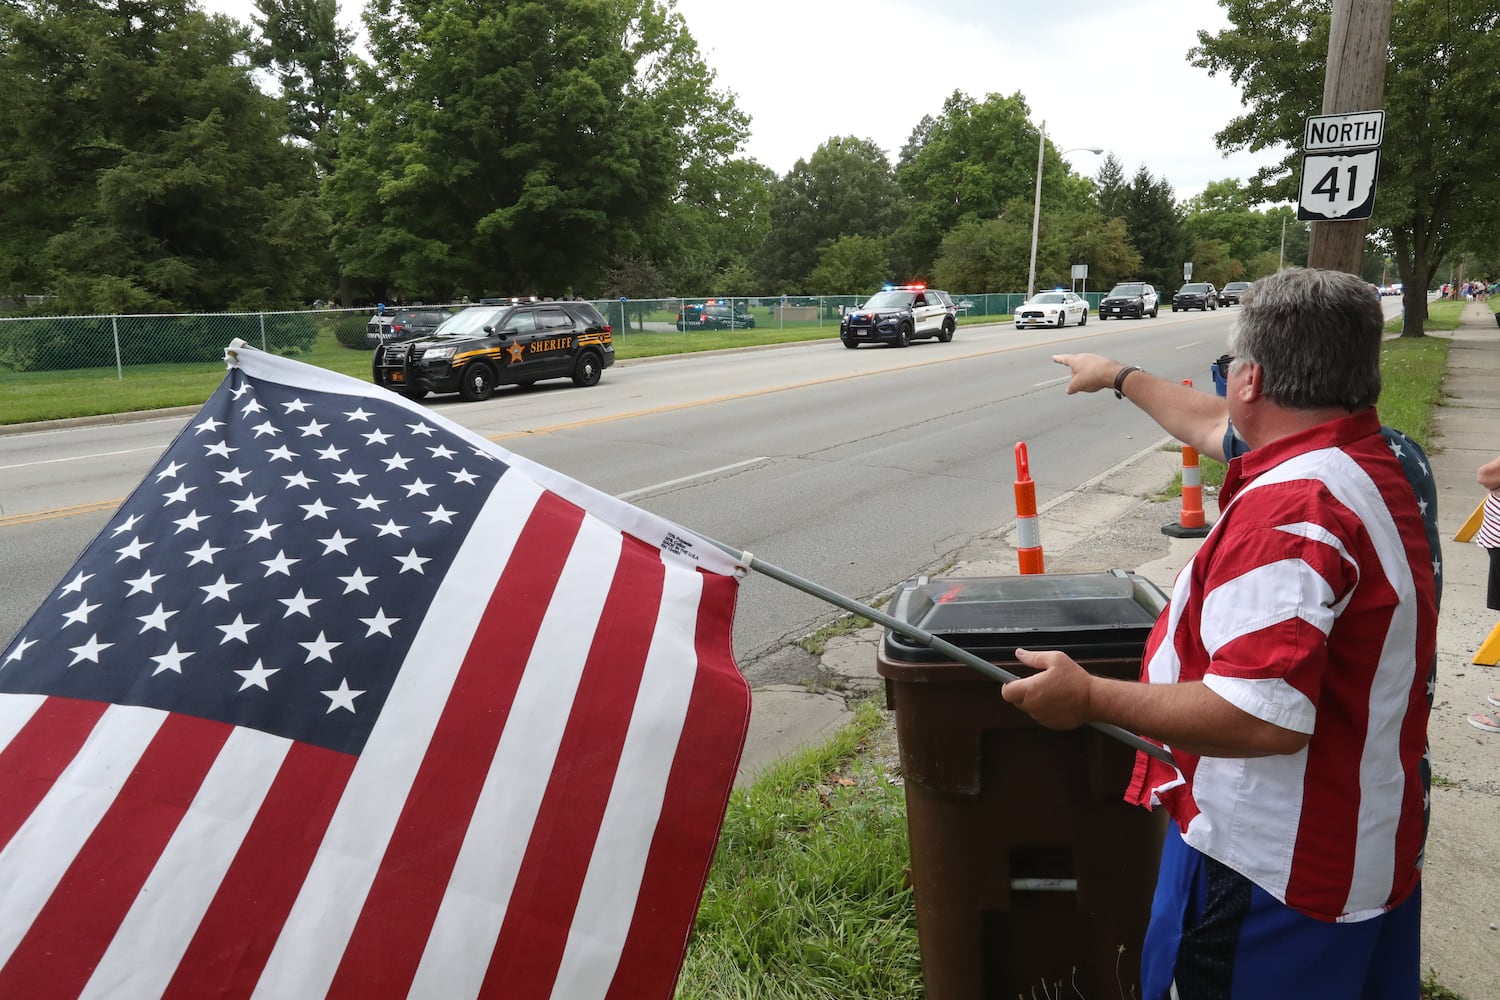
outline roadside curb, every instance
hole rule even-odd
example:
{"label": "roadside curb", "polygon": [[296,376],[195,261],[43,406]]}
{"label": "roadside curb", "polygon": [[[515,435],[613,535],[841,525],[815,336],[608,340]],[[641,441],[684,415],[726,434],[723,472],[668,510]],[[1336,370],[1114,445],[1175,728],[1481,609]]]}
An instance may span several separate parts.
{"label": "roadside curb", "polygon": [[131,411],[114,414],[93,415],[36,422],[0,425],[0,436],[7,436],[88,426],[116,425],[187,416],[197,413],[201,408],[201,404],[151,410]]}

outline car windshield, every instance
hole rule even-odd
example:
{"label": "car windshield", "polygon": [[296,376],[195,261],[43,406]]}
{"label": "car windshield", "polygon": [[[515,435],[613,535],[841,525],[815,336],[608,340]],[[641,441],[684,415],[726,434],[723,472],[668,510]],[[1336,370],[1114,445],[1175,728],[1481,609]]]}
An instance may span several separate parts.
{"label": "car windshield", "polygon": [[908,308],[914,300],[915,293],[908,291],[884,291],[874,295],[865,302],[863,308],[869,310],[898,308]]}
{"label": "car windshield", "polygon": [[1179,290],[1183,293],[1194,294],[1201,294],[1206,292],[1208,286],[1202,283],[1186,284]]}
{"label": "car windshield", "polygon": [[1230,282],[1225,286],[1225,290],[1241,291],[1249,287],[1251,283],[1245,282]]}
{"label": "car windshield", "polygon": [[1109,293],[1109,297],[1114,297],[1137,296],[1143,294],[1143,286],[1138,283],[1134,284],[1121,284],[1114,287]]}
{"label": "car windshield", "polygon": [[1052,292],[1048,293],[1039,293],[1029,300],[1030,303],[1062,303],[1066,301],[1066,297],[1063,293]]}
{"label": "car windshield", "polygon": [[493,324],[509,307],[481,307],[467,309],[449,318],[439,325],[434,332],[435,335],[452,335],[475,336],[481,334],[485,326]]}

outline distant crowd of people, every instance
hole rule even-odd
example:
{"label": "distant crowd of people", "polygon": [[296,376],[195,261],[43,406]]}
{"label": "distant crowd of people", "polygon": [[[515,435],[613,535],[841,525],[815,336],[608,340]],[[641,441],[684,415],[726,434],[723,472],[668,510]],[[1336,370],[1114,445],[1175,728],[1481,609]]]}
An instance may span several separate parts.
{"label": "distant crowd of people", "polygon": [[1441,289],[1441,299],[1459,301],[1484,301],[1493,293],[1500,291],[1500,281],[1492,282],[1481,280],[1472,280],[1457,284],[1444,284]]}

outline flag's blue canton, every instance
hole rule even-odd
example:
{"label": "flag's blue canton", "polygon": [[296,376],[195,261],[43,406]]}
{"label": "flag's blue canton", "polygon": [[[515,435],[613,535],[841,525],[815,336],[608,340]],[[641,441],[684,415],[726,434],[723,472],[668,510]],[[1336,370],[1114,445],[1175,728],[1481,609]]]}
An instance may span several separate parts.
{"label": "flag's blue canton", "polygon": [[305,392],[248,378],[235,369],[0,657],[0,689],[151,707],[247,726],[353,754],[363,746],[444,574],[506,465],[389,401]]}

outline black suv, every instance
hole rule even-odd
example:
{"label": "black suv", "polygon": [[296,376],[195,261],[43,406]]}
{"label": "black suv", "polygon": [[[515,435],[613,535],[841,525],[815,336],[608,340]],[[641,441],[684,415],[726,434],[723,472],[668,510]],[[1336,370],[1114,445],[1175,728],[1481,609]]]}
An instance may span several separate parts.
{"label": "black suv", "polygon": [[371,367],[374,382],[417,400],[430,393],[458,393],[466,400],[477,401],[489,398],[499,384],[529,385],[537,380],[569,377],[579,386],[594,386],[615,360],[611,327],[593,304],[583,301],[540,301],[514,305],[472,307],[452,317],[428,336],[402,341],[389,341],[377,347]]}
{"label": "black suv", "polygon": [[1098,313],[1099,319],[1157,317],[1159,308],[1158,295],[1152,284],[1141,282],[1123,282],[1114,286],[1104,299],[1100,302]]}
{"label": "black suv", "polygon": [[1172,311],[1195,309],[1207,310],[1216,310],[1218,303],[1218,291],[1212,283],[1196,282],[1183,285],[1173,297]]}
{"label": "black suv", "polygon": [[1240,304],[1242,294],[1251,287],[1251,283],[1244,281],[1230,281],[1218,292],[1218,304],[1226,307]]}
{"label": "black suv", "polygon": [[730,304],[711,300],[702,304],[684,304],[676,317],[676,329],[685,331],[691,329],[747,329],[755,327],[755,320],[743,304]]}
{"label": "black suv", "polygon": [[375,347],[387,340],[407,339],[429,333],[455,314],[448,309],[433,307],[400,308],[380,314],[373,315],[367,323],[366,332],[366,346]]}

